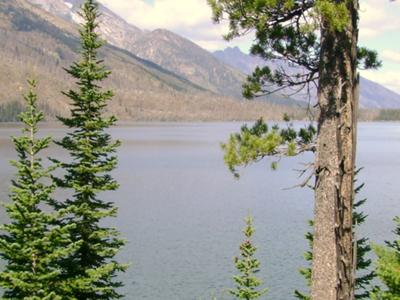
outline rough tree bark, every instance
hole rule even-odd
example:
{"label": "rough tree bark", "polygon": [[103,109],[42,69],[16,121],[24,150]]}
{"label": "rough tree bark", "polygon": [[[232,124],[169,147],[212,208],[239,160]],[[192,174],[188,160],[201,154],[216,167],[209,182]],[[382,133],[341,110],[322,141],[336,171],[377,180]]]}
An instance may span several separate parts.
{"label": "rough tree bark", "polygon": [[358,0],[337,0],[336,3],[345,2],[348,8],[350,19],[345,30],[333,30],[327,20],[321,22],[321,51],[320,78],[318,90],[318,104],[320,112],[319,116],[316,161],[315,211],[315,234],[313,248],[313,257],[311,295],[311,300],[354,300],[354,271],[352,219],[353,187],[356,141],[356,132],[358,97],[357,55],[358,25]]}

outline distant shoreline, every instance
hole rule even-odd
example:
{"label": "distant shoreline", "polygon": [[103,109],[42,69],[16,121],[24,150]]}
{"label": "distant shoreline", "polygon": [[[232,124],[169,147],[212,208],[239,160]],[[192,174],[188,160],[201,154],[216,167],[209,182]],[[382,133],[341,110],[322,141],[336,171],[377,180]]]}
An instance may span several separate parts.
{"label": "distant shoreline", "polygon": [[[153,121],[122,121],[118,122],[114,127],[143,127],[165,125],[174,125],[178,126],[185,125],[208,124],[231,123],[251,123],[257,120],[209,120],[171,121],[166,120],[166,121],[155,120]],[[375,122],[384,123],[391,122],[400,123],[400,118],[398,119],[365,119],[367,120],[361,119],[357,122],[364,123],[371,123]],[[60,122],[54,121],[41,122],[41,128],[65,128]],[[0,128],[16,128],[21,127],[22,123],[20,122],[0,122]],[[283,123],[283,120],[266,120],[266,122],[271,123]],[[290,121],[297,122],[308,122],[308,120],[292,120]]]}

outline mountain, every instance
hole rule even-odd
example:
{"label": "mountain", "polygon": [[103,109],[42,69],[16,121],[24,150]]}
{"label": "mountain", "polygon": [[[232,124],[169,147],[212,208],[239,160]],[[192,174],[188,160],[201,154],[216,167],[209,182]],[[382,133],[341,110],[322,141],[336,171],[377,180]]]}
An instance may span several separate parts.
{"label": "mountain", "polygon": [[265,64],[265,61],[261,58],[243,53],[238,47],[227,47],[226,49],[213,52],[214,56],[224,63],[229,64],[236,69],[240,70],[246,74],[251,74],[256,67]]}
{"label": "mountain", "polygon": [[[26,79],[32,77],[39,79],[39,91],[40,101],[47,115],[66,114],[69,109],[68,100],[60,92],[73,86],[73,81],[62,68],[68,66],[78,57],[80,42],[77,33],[77,26],[66,15],[52,14],[42,9],[42,5],[33,4],[25,0],[1,1],[0,6],[0,80],[2,84],[0,91],[0,118],[3,111],[16,113],[20,107],[21,93],[26,90]],[[276,105],[261,103],[245,103],[220,96],[154,63],[139,57],[124,49],[108,44],[99,53],[113,73],[104,85],[116,92],[114,100],[110,103],[109,110],[124,120],[233,120],[254,119],[260,116],[271,119],[281,116],[286,109]],[[45,2],[53,9],[66,12],[75,6],[74,2],[66,2],[58,7],[53,0],[40,0]]]}
{"label": "mountain", "polygon": [[[59,91],[73,85],[62,68],[71,64],[77,57],[80,45],[76,27],[70,23],[56,17],[22,0],[0,1],[0,54],[2,65],[0,76],[7,84],[1,89],[0,97],[9,101],[17,100],[24,85],[25,78],[32,76],[39,77],[41,84],[41,90],[47,100],[45,104],[57,111],[65,111],[67,106]],[[116,71],[109,82],[111,87],[119,91],[117,101],[113,101],[112,110],[123,115],[129,115],[134,113],[134,107],[145,100],[151,102],[157,99],[174,99],[178,96],[184,98],[185,94],[197,94],[206,92],[204,89],[168,71],[153,63],[139,58],[126,51],[107,45],[101,53],[110,68]]]}
{"label": "mountain", "polygon": [[[101,14],[100,19],[102,25],[100,29],[101,34],[107,39],[108,43],[123,49],[130,50],[130,46],[139,38],[146,33],[140,29],[128,23],[103,5],[100,5]],[[81,21],[78,11],[82,2],[81,0],[27,0],[31,3],[40,7],[50,13],[70,22],[80,23]]]}
{"label": "mountain", "polygon": [[[262,59],[242,53],[239,48],[227,48],[222,51],[217,51],[212,54],[189,40],[164,29],[158,29],[151,32],[145,31],[127,22],[104,6],[99,5],[102,13],[100,31],[110,44],[126,50],[143,59],[151,61],[165,69],[205,89],[217,94],[230,97],[241,98],[242,84],[245,78],[245,74],[250,74],[255,67],[266,63]],[[360,106],[367,108],[400,108],[400,95],[364,78],[361,78],[361,89]],[[52,14],[71,22],[79,23],[80,19],[77,13],[82,0],[29,0]],[[278,94],[266,97],[271,102],[289,104],[293,104],[293,100]],[[308,97],[304,93],[296,96],[297,100],[307,101]],[[267,62],[273,69],[280,62]],[[315,100],[315,90],[312,96]],[[287,94],[292,93],[288,90]]]}
{"label": "mountain", "polygon": [[[364,108],[381,109],[400,109],[400,95],[379,84],[362,77],[360,78],[360,106]],[[256,66],[261,66],[266,64],[261,58],[245,54],[237,47],[230,47],[223,50],[214,52],[215,57],[216,57],[223,62],[229,64],[233,67],[238,69],[247,74],[249,74],[254,70]],[[268,62],[268,65],[273,68],[276,62]],[[316,92],[314,91],[313,99],[316,99]],[[305,100],[302,94],[301,100]]]}
{"label": "mountain", "polygon": [[362,106],[368,108],[391,109],[395,108],[400,110],[400,95],[393,91],[377,83],[367,79],[361,76],[360,81],[360,97],[361,101],[360,102]]}
{"label": "mountain", "polygon": [[237,97],[241,97],[241,85],[245,78],[244,74],[226,65],[218,60],[210,53],[189,40],[182,37],[170,31],[163,29],[157,29],[141,37],[133,46],[132,52],[142,58],[150,60],[177,74],[182,76],[199,85],[219,94]]}
{"label": "mountain", "polygon": [[[102,13],[100,25],[100,31],[104,38],[111,44],[128,51],[143,59],[151,61],[172,72],[208,90],[220,95],[238,98],[242,98],[242,83],[246,76],[240,70],[235,69],[215,58],[213,54],[187,39],[165,29],[157,29],[150,32],[144,31],[131,24],[129,24],[122,18],[118,16],[101,4],[100,9]],[[68,20],[72,20],[78,23],[80,20],[77,11],[83,0],[28,0],[53,14]]]}

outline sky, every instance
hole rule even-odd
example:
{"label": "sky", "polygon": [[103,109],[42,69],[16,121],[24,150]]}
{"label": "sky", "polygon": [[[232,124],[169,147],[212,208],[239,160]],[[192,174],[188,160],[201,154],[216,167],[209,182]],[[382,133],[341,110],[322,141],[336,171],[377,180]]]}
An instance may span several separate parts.
{"label": "sky", "polygon": [[[211,19],[211,10],[206,0],[98,0],[103,4],[132,24],[142,29],[153,30],[159,28],[168,29],[191,40],[207,50],[212,51],[223,49],[229,46],[239,46],[242,51],[247,53],[253,39],[252,34],[232,41],[228,43],[222,39],[222,35],[227,32],[227,23],[214,24]],[[392,2],[388,0],[360,0],[360,45],[377,50],[384,66],[378,70],[361,71],[362,76],[382,84],[400,94],[400,1]]]}

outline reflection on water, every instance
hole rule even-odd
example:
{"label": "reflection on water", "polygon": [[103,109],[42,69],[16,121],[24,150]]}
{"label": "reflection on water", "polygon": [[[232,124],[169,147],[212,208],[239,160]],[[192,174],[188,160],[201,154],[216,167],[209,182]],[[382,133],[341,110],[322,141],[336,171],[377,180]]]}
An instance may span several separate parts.
{"label": "reflection on water", "polygon": [[[212,295],[219,295],[228,288],[232,287],[231,275],[236,272],[231,258],[239,253],[238,246],[242,238],[243,217],[250,213],[254,215],[256,229],[255,242],[262,265],[259,275],[270,289],[268,298],[276,300],[291,300],[294,288],[302,288],[304,283],[296,269],[304,265],[302,254],[307,247],[303,236],[307,229],[307,221],[312,215],[313,198],[311,191],[304,189],[285,189],[300,182],[294,169],[301,168],[301,163],[312,161],[312,155],[282,160],[277,171],[271,171],[267,161],[249,167],[241,173],[241,179],[236,181],[224,166],[219,144],[227,139],[228,134],[238,130],[241,123],[218,123],[196,124],[179,123],[165,124],[142,124],[116,127],[112,132],[113,136],[124,142],[119,152],[120,163],[115,175],[121,185],[119,191],[105,195],[120,207],[119,218],[107,221],[118,227],[129,242],[120,255],[120,260],[133,264],[122,277],[126,285],[124,289],[128,299],[173,300],[210,299]],[[398,197],[400,188],[393,180],[400,169],[400,123],[369,123],[360,125],[358,166],[365,166],[359,180],[367,183],[362,196],[367,196],[369,200],[365,207],[369,217],[361,233],[367,233],[376,243],[391,237],[392,218],[396,213],[400,214]],[[11,128],[0,128],[0,199],[6,199],[9,180],[14,172],[7,162],[15,156],[8,136],[18,134],[18,130]],[[44,128],[42,135],[52,134],[59,138],[64,134],[62,129]],[[66,155],[55,146],[46,154],[61,158]],[[0,217],[4,219],[4,212],[0,210]]]}

